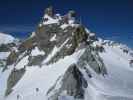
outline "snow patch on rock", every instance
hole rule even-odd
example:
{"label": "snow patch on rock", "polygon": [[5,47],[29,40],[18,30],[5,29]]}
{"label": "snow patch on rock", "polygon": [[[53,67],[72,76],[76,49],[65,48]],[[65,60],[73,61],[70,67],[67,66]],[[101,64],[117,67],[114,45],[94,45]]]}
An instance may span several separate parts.
{"label": "snow patch on rock", "polygon": [[41,55],[45,55],[45,52],[41,50],[38,49],[38,47],[36,47],[32,50],[31,55],[32,56],[36,56]]}
{"label": "snow patch on rock", "polygon": [[55,33],[53,37],[51,37],[50,41],[53,42],[51,41],[56,41],[56,35]]}
{"label": "snow patch on rock", "polygon": [[43,25],[53,24],[57,23],[55,24],[59,23],[59,19],[55,19],[51,17],[46,14],[45,13],[44,19],[47,19],[47,21],[45,21],[44,20]]}

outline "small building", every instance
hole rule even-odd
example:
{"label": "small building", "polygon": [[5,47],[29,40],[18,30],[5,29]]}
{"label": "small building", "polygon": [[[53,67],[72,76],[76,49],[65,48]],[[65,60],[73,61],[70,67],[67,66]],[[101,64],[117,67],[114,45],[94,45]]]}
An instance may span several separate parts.
{"label": "small building", "polygon": [[53,7],[51,6],[45,9],[45,14],[46,14],[51,17],[53,17],[54,13]]}

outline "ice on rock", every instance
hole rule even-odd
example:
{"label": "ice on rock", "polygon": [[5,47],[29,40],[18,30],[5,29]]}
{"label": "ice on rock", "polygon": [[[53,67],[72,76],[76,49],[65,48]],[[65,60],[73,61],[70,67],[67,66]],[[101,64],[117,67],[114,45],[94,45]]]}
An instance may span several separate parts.
{"label": "ice on rock", "polygon": [[53,37],[51,37],[50,41],[56,41],[56,35],[55,33]]}

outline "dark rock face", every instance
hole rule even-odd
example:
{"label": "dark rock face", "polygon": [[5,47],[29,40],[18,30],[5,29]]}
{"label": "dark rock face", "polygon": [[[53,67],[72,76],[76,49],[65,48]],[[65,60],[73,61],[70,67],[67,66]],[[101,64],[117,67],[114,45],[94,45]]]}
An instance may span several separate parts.
{"label": "dark rock face", "polygon": [[1,60],[0,61],[0,68],[4,68],[5,66],[5,61]]}
{"label": "dark rock face", "polygon": [[40,48],[46,52],[46,54],[50,53],[53,48],[55,45],[56,44],[57,44],[55,41],[51,42],[50,39],[53,35],[61,32],[61,30],[60,30],[58,25],[53,25],[55,24],[51,25],[47,25],[40,27],[38,27],[36,33],[37,41],[39,48]]}
{"label": "dark rock face", "polygon": [[7,60],[7,65],[11,65],[12,64],[17,60],[18,56],[18,54],[14,51],[12,51],[8,57]]}
{"label": "dark rock face", "polygon": [[56,35],[61,38],[58,38],[59,41],[58,43],[58,41],[55,43],[58,47],[65,42],[66,39],[68,39],[68,40],[64,46],[63,46],[59,52],[57,52],[57,54],[53,57],[49,63],[53,62],[51,63],[58,61],[60,57],[61,58],[62,58],[66,56],[71,55],[75,52],[76,48],[78,48],[81,43],[83,43],[87,44],[87,38],[88,36],[83,26],[82,25],[78,25],[80,26],[74,28],[70,27],[68,28],[68,32],[65,32],[65,33],[62,31],[63,34],[59,35],[61,34],[57,35],[59,34]]}
{"label": "dark rock face", "polygon": [[67,90],[67,94],[70,95],[74,96],[76,98],[83,98],[84,96],[84,89],[82,88],[87,88],[87,82],[84,78],[82,74],[79,70],[76,65],[71,65],[68,70],[67,70],[65,75],[64,76],[63,80],[61,80],[65,83],[62,84],[62,88],[65,90]]}
{"label": "dark rock face", "polygon": [[3,44],[1,45],[0,46],[0,52],[6,52],[10,51],[10,47],[6,46],[8,45]]}
{"label": "dark rock face", "polygon": [[7,81],[7,87],[6,91],[5,96],[8,96],[13,90],[12,91],[13,86],[17,85],[16,84],[21,78],[24,74],[25,72],[25,68],[23,68],[19,70],[14,69],[14,71],[13,69]]}
{"label": "dark rock face", "polygon": [[40,55],[36,56],[29,56],[29,60],[28,58],[29,61],[28,66],[37,65],[41,66],[41,62],[43,61],[44,57],[43,55]]}
{"label": "dark rock face", "polygon": [[82,25],[78,27],[77,27],[74,32],[75,33],[74,36],[75,44],[78,45],[79,45],[79,43],[83,42],[87,42],[88,35],[87,34],[83,26]]}
{"label": "dark rock face", "polygon": [[16,44],[14,43],[10,43],[6,44],[1,44],[0,47],[0,52],[7,52],[11,51],[11,48],[16,47]]}
{"label": "dark rock face", "polygon": [[31,37],[29,38],[20,44],[19,48],[18,46],[19,53],[23,53],[24,51],[29,50],[33,48],[34,48],[36,40],[36,37]]}
{"label": "dark rock face", "polygon": [[[58,98],[63,91],[66,91],[67,93],[67,95],[72,96],[73,96],[78,99],[83,99],[84,97],[84,88],[87,88],[87,82],[84,78],[82,74],[75,64],[74,64],[70,66],[64,75],[61,81],[62,83],[62,84],[58,91],[53,95],[48,98],[51,100],[58,100]],[[49,91],[49,93],[53,91],[54,89],[54,85],[52,89],[49,89],[52,91]]]}
{"label": "dark rock face", "polygon": [[86,68],[87,64],[98,74],[106,75],[107,73],[106,67],[105,66],[103,62],[98,53],[98,51],[93,51],[95,50],[91,47],[90,46],[86,47],[86,49],[82,56],[80,58],[77,65],[82,68],[88,69]]}
{"label": "dark rock face", "polygon": [[68,12],[68,18],[76,17],[76,12],[72,10]]}
{"label": "dark rock face", "polygon": [[133,67],[133,60],[132,58],[129,62],[130,66]]}

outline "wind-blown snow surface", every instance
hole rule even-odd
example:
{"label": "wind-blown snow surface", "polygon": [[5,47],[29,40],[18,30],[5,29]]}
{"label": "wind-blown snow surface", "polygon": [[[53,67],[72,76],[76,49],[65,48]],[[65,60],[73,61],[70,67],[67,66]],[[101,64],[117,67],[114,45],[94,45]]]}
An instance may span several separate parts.
{"label": "wind-blown snow surface", "polygon": [[91,100],[133,100],[133,70],[129,65],[129,59],[132,57],[128,55],[123,53],[123,51],[119,49],[121,48],[115,47],[105,46],[105,52],[100,54],[103,60],[108,72],[108,75],[104,77],[102,76],[100,76],[96,75],[92,70],[93,75],[91,79],[88,79],[89,87],[86,91],[86,100],[90,99]]}
{"label": "wind-blown snow surface", "polygon": [[0,59],[3,59],[1,60],[6,59],[7,59],[8,55],[9,57],[10,52],[0,52]]}
{"label": "wind-blown snow surface", "polygon": [[[28,67],[26,68],[26,72],[22,78],[13,89],[13,92],[8,97],[4,98],[2,96],[4,95],[4,91],[6,87],[5,85],[8,77],[7,77],[13,66],[10,66],[10,69],[2,74],[0,79],[0,83],[2,83],[2,85],[0,85],[0,100],[17,100],[17,95],[20,95],[20,100],[46,100],[46,95],[50,87],[53,86],[58,78],[63,75],[68,68],[70,64],[76,63],[76,62],[78,58],[83,52],[85,50],[81,50],[79,51],[74,53],[73,55],[65,57],[65,58],[58,61],[57,63],[49,65],[50,66],[44,65],[40,68],[37,66]],[[27,63],[27,59],[26,61],[24,57],[23,59],[21,64],[23,64]],[[40,89],[39,90],[37,93],[36,88]],[[19,64],[15,67],[19,67]],[[23,62],[24,61],[26,62]]]}
{"label": "wind-blown snow surface", "polygon": [[[114,47],[108,46],[104,46],[106,52],[100,53],[100,55],[103,60],[108,72],[107,76],[98,75],[88,66],[92,74],[92,78],[89,78],[83,71],[84,76],[88,82],[88,86],[85,93],[85,100],[133,100],[133,70],[130,66],[129,63],[129,59],[133,58],[129,55],[123,52],[119,47],[115,46]],[[22,78],[13,89],[14,91],[7,97],[2,99],[2,95],[4,91],[7,78],[8,74],[12,67],[7,71],[0,75],[0,84],[1,82],[0,89],[0,100],[17,100],[17,95],[19,95],[19,100],[44,100],[48,99],[46,94],[48,90],[56,81],[60,76],[62,76],[71,64],[76,62],[78,58],[83,52],[85,50],[80,50],[82,51],[75,52],[73,55],[65,57],[65,58],[60,60],[56,63],[48,66],[44,65],[43,66],[42,68],[37,67],[39,66],[26,67],[26,72]],[[60,98],[63,100],[73,100],[71,97],[67,96],[68,97]],[[37,93],[36,88],[40,89]]]}
{"label": "wind-blown snow surface", "polygon": [[[91,72],[92,76],[92,78],[88,77],[85,72],[82,72],[82,73],[87,81],[88,82],[88,86],[85,90],[85,100],[133,100],[133,69],[130,65],[129,63],[130,59],[133,59],[133,57],[128,53],[124,53],[120,46],[112,46],[104,45],[105,51],[106,52],[99,53],[100,57],[102,58],[105,65],[107,69],[108,75],[106,76],[99,75],[94,72],[89,65],[88,68]],[[11,72],[11,71],[14,67],[14,65],[8,66],[8,68],[4,73],[0,67],[0,100],[43,100],[47,100],[47,93],[50,88],[55,84],[59,77],[62,77],[70,65],[77,62],[77,61],[80,56],[85,51],[83,50],[79,50],[79,51],[70,56],[67,56],[63,59],[61,59],[57,62],[53,64],[49,65],[42,65],[42,67],[34,66],[26,67],[26,71],[24,75],[17,84],[13,87],[13,91],[9,96],[5,97],[4,96],[6,88],[7,82],[7,80]],[[14,41],[14,39],[12,36],[1,33],[0,34],[0,44],[6,44],[10,43]],[[25,56],[14,68],[19,69],[24,68],[25,64],[26,66],[28,62],[28,56]],[[55,54],[57,52],[58,52],[65,43],[59,48],[55,47],[49,56],[43,61],[45,62],[49,61]],[[31,55],[34,56],[41,55],[45,55],[45,52],[41,51],[36,47],[32,50]],[[0,59],[6,59],[10,52],[1,52],[0,55]],[[63,96],[59,97],[59,100],[74,100],[73,97],[64,95],[66,96]],[[56,39],[53,35],[52,40]],[[57,84],[60,88],[61,83]],[[19,94],[19,99],[17,97]]]}
{"label": "wind-blown snow surface", "polygon": [[0,46],[1,44],[5,44],[12,43],[14,41],[14,37],[13,37],[9,35],[4,33],[0,33]]}

